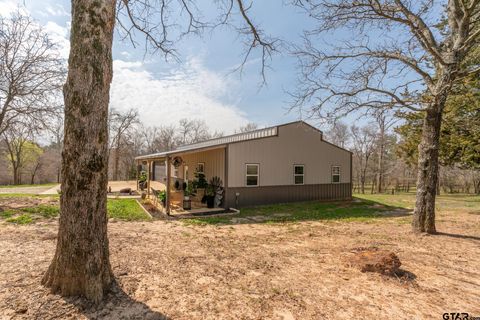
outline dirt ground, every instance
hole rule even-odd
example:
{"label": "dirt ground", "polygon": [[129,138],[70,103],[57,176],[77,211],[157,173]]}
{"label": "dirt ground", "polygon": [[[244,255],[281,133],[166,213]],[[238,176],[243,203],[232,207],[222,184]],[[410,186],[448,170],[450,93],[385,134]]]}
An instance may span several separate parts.
{"label": "dirt ground", "polygon": [[[93,307],[81,298],[63,298],[52,294],[40,285],[40,280],[54,253],[57,220],[47,220],[33,225],[19,226],[0,223],[0,319],[286,319],[376,319],[380,318],[407,319],[441,319],[444,312],[467,312],[474,316],[480,316],[480,214],[451,210],[438,216],[438,230],[445,232],[434,236],[414,236],[404,217],[383,218],[365,222],[308,222],[281,224],[245,224],[222,226],[191,226],[178,221],[122,222],[109,223],[109,230],[112,267],[119,285],[99,307]],[[402,269],[411,274],[411,280],[392,278],[372,273],[363,273],[347,265],[349,258],[357,249],[375,247],[396,252],[402,263]]]}

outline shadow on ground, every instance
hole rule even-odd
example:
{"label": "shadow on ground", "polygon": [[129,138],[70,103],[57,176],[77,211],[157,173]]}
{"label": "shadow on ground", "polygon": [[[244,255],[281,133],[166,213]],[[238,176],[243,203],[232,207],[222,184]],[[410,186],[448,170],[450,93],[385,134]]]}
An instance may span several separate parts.
{"label": "shadow on ground", "polygon": [[68,297],[64,298],[58,295],[44,295],[39,299],[35,299],[34,303],[28,307],[16,308],[15,312],[18,319],[81,319],[85,318],[90,319],[118,320],[122,319],[163,320],[171,319],[164,314],[152,310],[145,304],[132,298],[118,285],[114,284],[104,300],[98,305],[94,305],[89,301],[82,297]]}
{"label": "shadow on ground", "polygon": [[77,307],[80,313],[89,319],[134,319],[157,320],[166,320],[171,318],[159,312],[151,310],[150,307],[145,304],[130,297],[118,284],[114,284],[105,299],[98,306],[94,306],[84,298],[79,298],[65,299],[69,302]]}
{"label": "shadow on ground", "polygon": [[480,237],[468,235],[455,234],[442,232],[437,232],[436,235],[446,236],[449,237],[461,239],[467,239],[471,240],[480,241]]}
{"label": "shadow on ground", "polygon": [[353,200],[338,201],[332,202],[316,201],[268,205],[249,208],[242,208],[238,214],[227,216],[217,216],[211,215],[207,217],[201,217],[182,220],[188,224],[198,225],[215,224],[244,224],[267,223],[295,222],[304,221],[325,221],[329,220],[356,221],[366,221],[378,218],[386,218],[401,217],[410,215],[412,210],[407,208],[389,205],[375,201],[357,198],[353,198]]}

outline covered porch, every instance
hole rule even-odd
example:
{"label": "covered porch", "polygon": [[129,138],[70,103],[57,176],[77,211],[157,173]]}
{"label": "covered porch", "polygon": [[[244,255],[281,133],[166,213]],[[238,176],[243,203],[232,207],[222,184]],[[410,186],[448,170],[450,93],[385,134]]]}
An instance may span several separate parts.
{"label": "covered porch", "polygon": [[[187,147],[182,150],[178,150],[137,157],[137,176],[139,177],[142,171],[146,174],[146,183],[144,183],[144,191],[153,204],[164,213],[172,216],[187,215],[198,215],[211,213],[220,213],[224,211],[224,196],[226,180],[226,145],[207,148],[202,148],[191,150]],[[220,184],[220,188],[215,187],[215,199],[213,207],[208,207],[206,201],[206,192],[210,194],[213,177],[216,185]],[[137,179],[137,190],[141,189]]]}

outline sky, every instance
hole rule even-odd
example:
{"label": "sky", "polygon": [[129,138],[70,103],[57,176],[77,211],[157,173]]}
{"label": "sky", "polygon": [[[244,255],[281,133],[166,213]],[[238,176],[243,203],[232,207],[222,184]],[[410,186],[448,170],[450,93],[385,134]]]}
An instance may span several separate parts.
{"label": "sky", "polygon": [[[122,41],[118,31],[115,35],[113,54],[114,75],[111,90],[111,107],[121,110],[139,109],[141,121],[148,126],[174,124],[183,118],[204,120],[213,131],[220,131],[228,134],[249,122],[254,122],[262,127],[297,120],[301,117],[297,111],[288,112],[291,102],[288,92],[294,90],[296,83],[296,59],[285,52],[275,55],[266,74],[267,85],[260,86],[262,79],[260,75],[261,62],[256,52],[248,61],[242,73],[233,70],[242,62],[244,49],[242,41],[232,29],[220,28],[201,36],[188,36],[175,45],[180,61],[166,61],[162,55],[146,53],[143,48],[134,48],[128,41]],[[6,15],[20,5],[42,25],[59,45],[62,55],[67,59],[69,50],[70,8],[70,1],[38,0],[0,0],[0,14]],[[288,41],[299,42],[303,30],[309,27],[304,15],[294,8],[285,6],[282,1],[254,1],[250,11],[252,19],[268,34]],[[207,16],[213,13],[214,8],[207,5],[204,9]]]}

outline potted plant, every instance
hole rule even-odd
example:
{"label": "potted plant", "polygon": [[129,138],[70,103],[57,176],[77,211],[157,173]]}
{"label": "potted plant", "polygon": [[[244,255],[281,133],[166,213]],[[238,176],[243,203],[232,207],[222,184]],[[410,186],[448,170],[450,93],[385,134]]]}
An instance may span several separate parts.
{"label": "potted plant", "polygon": [[143,192],[147,186],[147,173],[145,171],[141,171],[139,174],[138,181],[139,187]]}
{"label": "potted plant", "polygon": [[205,196],[204,196],[207,206],[207,208],[212,208],[214,207],[215,191],[213,185],[210,185],[210,184],[206,187],[205,192]]}
{"label": "potted plant", "polygon": [[202,172],[195,171],[194,176],[196,177],[195,178],[192,183],[194,188],[196,192],[196,196],[197,196],[199,200],[204,200],[201,202],[205,203],[204,199],[203,198],[205,194],[205,189],[208,184],[207,179],[206,181],[205,176]]}
{"label": "potted plant", "polygon": [[191,201],[190,196],[194,196],[195,192],[193,188],[193,186],[191,182],[189,185],[188,183],[184,191],[183,209],[186,210],[190,210],[191,208]]}
{"label": "potted plant", "polygon": [[164,190],[159,192],[158,197],[164,208],[165,206],[166,208],[166,191]]}

